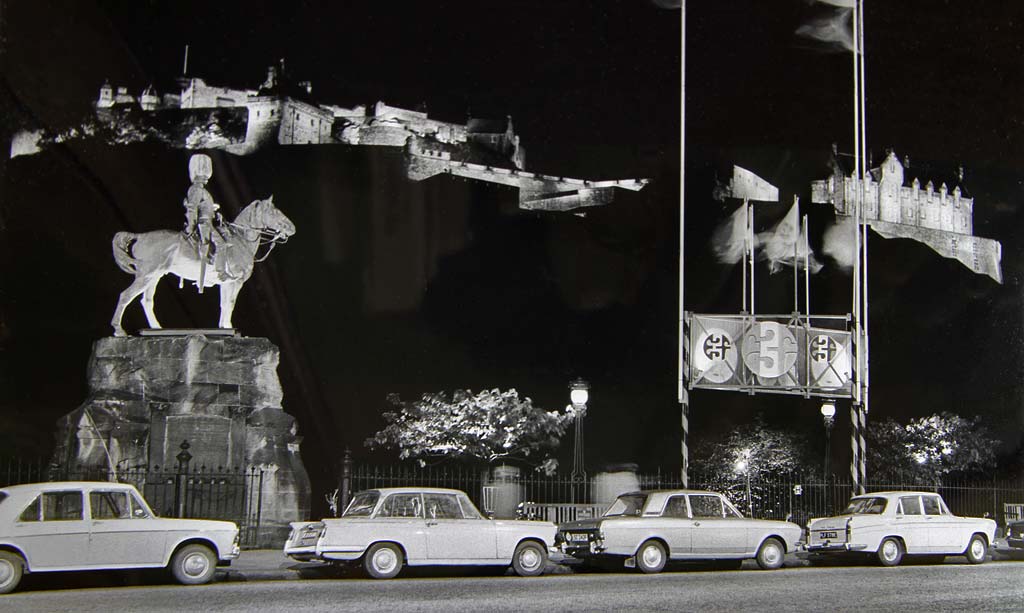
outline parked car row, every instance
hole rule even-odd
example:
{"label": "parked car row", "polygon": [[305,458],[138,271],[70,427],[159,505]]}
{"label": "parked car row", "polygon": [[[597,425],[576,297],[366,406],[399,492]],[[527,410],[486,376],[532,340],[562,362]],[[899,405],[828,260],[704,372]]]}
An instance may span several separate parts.
{"label": "parked car row", "polygon": [[[793,522],[745,518],[725,496],[715,492],[691,490],[645,491],[620,494],[601,517],[557,525],[536,521],[486,519],[462,491],[433,488],[383,488],[357,493],[340,518],[294,523],[283,552],[297,560],[360,565],[373,578],[395,577],[405,565],[508,565],[521,577],[542,574],[549,551],[585,565],[635,568],[645,573],[660,573],[670,561],[715,561],[732,567],[752,558],[762,570],[780,569],[788,552],[805,551],[813,561],[826,557],[874,555],[882,565],[897,566],[905,555],[927,556],[936,562],[947,555],[964,555],[970,563],[982,563],[995,537],[995,522],[989,519],[955,517],[938,494],[927,492],[884,492],[855,497],[840,516],[810,520],[807,540],[801,527]],[[1012,542],[1024,547],[1024,522]]]}
{"label": "parked car row", "polygon": [[[380,488],[357,493],[339,518],[294,523],[283,552],[295,560],[359,566],[372,578],[385,579],[397,576],[405,566],[442,565],[510,567],[518,576],[536,576],[545,572],[549,554],[584,565],[635,568],[645,573],[658,573],[671,561],[716,561],[719,565],[734,566],[752,558],[762,570],[780,569],[787,553],[803,551],[813,560],[833,556],[873,556],[884,566],[896,566],[908,555],[938,560],[947,555],[964,555],[971,564],[983,563],[996,534],[994,520],[953,516],[939,494],[928,492],[879,492],[855,497],[839,516],[810,520],[807,532],[793,522],[745,518],[725,496],[715,492],[692,490],[639,491],[620,495],[601,517],[561,524],[531,520],[507,520],[484,517],[463,491],[438,488]],[[217,566],[226,566],[239,556],[239,528],[230,521],[159,518],[132,485],[106,482],[56,482],[0,488],[0,594],[15,590],[25,572],[166,568],[180,584],[201,584],[211,581]],[[1024,521],[1009,526],[1006,545],[1024,550]]]}

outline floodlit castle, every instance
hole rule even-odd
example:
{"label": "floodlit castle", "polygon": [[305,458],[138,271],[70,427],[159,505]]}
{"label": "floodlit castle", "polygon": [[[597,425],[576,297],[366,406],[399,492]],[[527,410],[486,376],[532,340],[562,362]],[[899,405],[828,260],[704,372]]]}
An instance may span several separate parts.
{"label": "floodlit castle", "polygon": [[230,152],[244,154],[271,143],[283,145],[338,144],[404,147],[409,136],[427,138],[444,145],[465,145],[480,150],[480,156],[490,158],[496,156],[520,170],[525,166],[525,151],[514,131],[511,118],[496,120],[469,118],[466,124],[446,122],[428,117],[427,113],[387,105],[382,100],[371,106],[360,105],[350,108],[315,102],[312,98],[312,85],[309,81],[293,82],[285,78],[283,60],[280,67],[270,65],[264,83],[258,89],[240,89],[211,85],[196,77],[184,77],[178,80],[180,92],[158,96],[152,86],[147,87],[138,98],[129,94],[127,88],[104,83],[94,104],[99,113],[108,113],[121,109],[139,108],[144,111],[243,108],[247,110],[244,142],[226,146]]}
{"label": "floodlit castle", "polygon": [[140,140],[155,131],[167,142],[193,149],[223,149],[236,154],[249,154],[267,145],[311,145],[334,144],[403,148],[407,177],[417,181],[444,174],[519,188],[519,207],[532,210],[563,211],[611,203],[615,189],[639,191],[648,183],[648,179],[588,180],[525,172],[525,150],[509,116],[502,120],[468,118],[465,125],[431,118],[423,111],[390,106],[382,102],[350,108],[315,102],[309,81],[295,82],[286,77],[283,59],[278,66],[269,66],[265,80],[257,89],[239,89],[210,85],[200,78],[184,76],[178,80],[179,92],[160,95],[150,85],[137,98],[128,93],[127,88],[104,83],[94,104],[99,118],[119,127],[145,125],[155,130],[118,130]]}

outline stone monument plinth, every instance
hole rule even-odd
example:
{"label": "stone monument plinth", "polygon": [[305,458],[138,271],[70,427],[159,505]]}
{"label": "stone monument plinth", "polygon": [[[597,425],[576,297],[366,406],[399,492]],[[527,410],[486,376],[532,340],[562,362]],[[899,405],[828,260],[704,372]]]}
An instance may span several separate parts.
{"label": "stone monument plinth", "polygon": [[280,546],[286,539],[291,521],[304,521],[309,515],[310,483],[299,454],[300,438],[294,418],[282,410],[283,393],[277,374],[280,350],[266,338],[211,337],[200,335],[181,336],[109,337],[95,341],[88,368],[89,397],[80,407],[59,420],[55,463],[69,471],[111,465],[122,471],[144,468],[175,470],[181,443],[188,440],[191,470],[203,467],[208,471],[257,469],[263,472],[261,492],[245,492],[248,498],[261,501],[259,540],[260,546]]}

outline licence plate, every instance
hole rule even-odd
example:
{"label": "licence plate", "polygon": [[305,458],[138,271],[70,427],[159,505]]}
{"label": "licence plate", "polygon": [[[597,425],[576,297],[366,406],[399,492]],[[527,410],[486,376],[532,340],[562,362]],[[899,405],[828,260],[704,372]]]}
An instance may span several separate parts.
{"label": "licence plate", "polygon": [[819,539],[823,540],[836,539],[838,538],[838,531],[819,531]]}
{"label": "licence plate", "polygon": [[567,542],[589,542],[589,535],[586,533],[567,533]]}

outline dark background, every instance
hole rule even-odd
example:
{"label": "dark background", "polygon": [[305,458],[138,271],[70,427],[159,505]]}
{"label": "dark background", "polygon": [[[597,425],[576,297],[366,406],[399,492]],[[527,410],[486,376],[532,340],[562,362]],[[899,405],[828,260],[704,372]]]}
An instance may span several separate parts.
{"label": "dark background", "polygon": [[[568,401],[568,381],[582,375],[592,384],[586,427],[588,464],[635,461],[646,471],[679,469],[679,406],[676,400],[679,248],[680,14],[646,0],[481,2],[1,2],[3,140],[23,128],[69,128],[86,118],[105,78],[137,95],[147,84],[172,92],[189,44],[189,74],[221,86],[256,87],[281,57],[296,77],[312,81],[317,100],[347,106],[378,101],[410,109],[425,102],[432,118],[511,117],[526,149],[528,170],[591,179],[649,177],[651,185],[584,216],[520,211],[513,189],[440,177],[414,184],[403,177],[400,150],[340,146],[275,147],[242,158],[215,150],[211,191],[230,217],[253,199],[270,195],[299,227],[294,239],[274,252],[242,290],[234,323],[245,336],[266,336],[281,348],[284,409],[299,420],[305,463],[318,488],[327,486],[344,447],[365,458],[364,439],[380,427],[386,394],[514,387],[544,408],[561,409]],[[975,234],[1003,242],[1003,286],[909,240],[870,239],[872,419],[917,417],[943,410],[979,416],[1000,440],[1003,469],[1018,471],[1024,419],[1022,380],[1021,197],[1024,7],[1016,3],[920,1],[867,5],[867,142],[877,164],[890,146],[913,160],[906,179],[945,181],[963,163],[969,192],[975,199]],[[85,366],[94,340],[106,335],[117,294],[130,282],[109,255],[114,232],[181,227],[189,152],[145,144],[116,147],[82,140],[3,162],[0,212],[0,450],[23,458],[48,455],[56,420],[85,400]],[[687,11],[686,206],[686,309],[734,314],[740,310],[740,270],[712,260],[709,234],[736,206],[711,199],[713,186],[737,163],[779,186],[783,203],[798,195],[811,219],[813,248],[834,216],[828,206],[810,204],[809,182],[827,176],[831,144],[852,152],[851,58],[795,36],[798,26],[832,9],[802,1],[690,1]],[[691,395],[691,442],[720,436],[762,412],[769,424],[785,425],[823,446],[819,401],[696,390]],[[157,294],[157,311],[166,327],[207,327],[217,322],[217,291],[202,295],[166,277]],[[851,278],[830,263],[810,282],[814,313],[847,313]],[[792,310],[792,277],[758,270],[758,313]],[[848,462],[845,403],[833,434],[835,467]],[[129,331],[146,325],[137,302],[124,317]]]}

